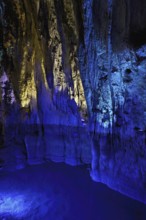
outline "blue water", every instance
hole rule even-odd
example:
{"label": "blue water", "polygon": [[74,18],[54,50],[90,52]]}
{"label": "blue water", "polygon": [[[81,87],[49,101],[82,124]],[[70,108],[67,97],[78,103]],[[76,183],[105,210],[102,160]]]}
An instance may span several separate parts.
{"label": "blue water", "polygon": [[117,192],[110,189],[102,184],[93,182],[90,178],[89,172],[86,167],[72,167],[60,163],[56,164],[52,163],[30,166],[22,170],[11,172],[0,172],[0,220],[19,220],[17,219],[26,220],[146,220],[146,205],[131,199]]}

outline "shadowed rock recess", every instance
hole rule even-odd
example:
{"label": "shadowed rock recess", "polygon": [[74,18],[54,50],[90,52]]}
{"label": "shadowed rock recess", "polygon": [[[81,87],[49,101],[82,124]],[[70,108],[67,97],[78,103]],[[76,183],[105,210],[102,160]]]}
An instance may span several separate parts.
{"label": "shadowed rock recess", "polygon": [[146,12],[146,0],[32,0],[1,0],[0,5],[0,135],[0,163],[1,169],[9,169],[22,168],[27,164],[35,164],[50,160],[58,162],[65,162],[72,165],[91,164],[91,176],[93,180],[102,182],[113,188],[134,198],[146,203]]}

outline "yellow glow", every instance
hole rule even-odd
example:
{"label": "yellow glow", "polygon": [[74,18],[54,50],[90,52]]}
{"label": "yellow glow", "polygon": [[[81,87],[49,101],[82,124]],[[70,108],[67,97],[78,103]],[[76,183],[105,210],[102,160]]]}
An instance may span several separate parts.
{"label": "yellow glow", "polygon": [[[57,90],[60,91],[64,90],[67,86],[66,82],[65,75],[62,68],[62,46],[63,45],[59,44],[57,50],[56,48],[56,52],[55,56],[53,69],[54,77],[54,85]],[[61,70],[60,68],[61,66]]]}
{"label": "yellow glow", "polygon": [[28,51],[26,46],[24,49],[24,51],[22,63],[21,69],[20,82],[19,84],[20,88],[20,94],[21,106],[24,107],[28,107],[28,106],[30,103],[31,99],[36,100],[36,88],[34,75],[34,71],[33,67],[35,60],[35,54],[34,52],[31,59],[31,63],[29,64],[31,68],[31,74],[26,77],[27,74],[26,74],[28,70],[27,69],[27,62],[26,60]]}
{"label": "yellow glow", "polygon": [[[40,5],[39,0],[34,1],[34,9],[36,13],[29,13],[29,16],[24,13],[22,9],[21,1],[16,5],[16,9],[23,32],[20,39],[23,41],[20,44],[20,53],[23,56],[21,61],[20,72],[19,86],[21,106],[27,108],[32,100],[37,100],[37,91],[36,86],[39,86],[39,82],[37,79],[41,80],[48,92],[48,96],[52,93],[48,85],[46,74],[45,66],[46,56],[46,50],[51,51],[50,55],[53,62],[53,72],[54,86],[57,91],[62,91],[68,88],[70,97],[75,100],[79,108],[83,113],[87,109],[85,97],[77,61],[77,46],[69,45],[72,41],[77,45],[78,38],[78,34],[76,22],[72,0],[64,0],[64,7],[67,23],[67,28],[68,32],[65,32],[65,26],[63,23],[62,25],[64,32],[65,39],[68,46],[66,53],[66,69],[71,68],[74,88],[69,87],[69,82],[66,76],[66,70],[63,70],[62,63],[62,46],[60,34],[58,30],[58,25],[55,5],[53,0],[46,0],[47,6],[50,11],[48,19],[48,25],[50,37],[47,43],[48,48],[45,48],[46,44],[46,39],[41,35],[40,30],[36,21],[36,17],[39,10]],[[25,6],[28,12],[31,12],[32,9],[29,1],[24,1]],[[31,24],[31,27],[28,26]],[[29,39],[29,42],[26,40]]]}
{"label": "yellow glow", "polygon": [[79,71],[76,58],[75,57],[77,56],[75,56],[77,48],[78,47],[74,46],[74,50],[70,55],[71,64],[72,76],[73,81],[74,85],[74,99],[77,104],[81,109],[82,111],[86,111],[87,109],[86,101],[84,93],[84,91],[80,75],[80,71]]}
{"label": "yellow glow", "polygon": [[43,75],[44,82],[46,89],[49,89],[46,77],[45,69],[44,65],[44,61],[42,57],[41,63],[41,67]]}

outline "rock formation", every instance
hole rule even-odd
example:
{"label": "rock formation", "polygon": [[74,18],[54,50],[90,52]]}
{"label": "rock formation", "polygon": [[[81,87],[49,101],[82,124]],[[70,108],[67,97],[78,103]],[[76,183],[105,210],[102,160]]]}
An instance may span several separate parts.
{"label": "rock formation", "polygon": [[90,163],[91,159],[89,133],[84,125],[87,120],[87,108],[80,73],[77,54],[79,39],[77,15],[80,5],[67,1],[8,1],[1,2],[1,76],[0,80],[1,84],[1,129],[2,135],[1,139],[2,145],[1,151],[8,156],[1,159],[5,164],[14,163],[16,162],[18,167],[22,167],[26,160],[29,163],[36,163],[50,159],[57,161],[64,161],[70,164]]}
{"label": "rock formation", "polygon": [[145,12],[146,4],[144,0],[57,0],[2,0],[0,4],[0,88],[0,145],[0,157],[1,167],[13,166],[19,168],[27,164],[40,163],[46,160],[63,161],[70,164],[92,164],[91,177],[96,181],[100,181],[107,184],[111,187],[142,201],[146,202],[146,97],[146,16]]}

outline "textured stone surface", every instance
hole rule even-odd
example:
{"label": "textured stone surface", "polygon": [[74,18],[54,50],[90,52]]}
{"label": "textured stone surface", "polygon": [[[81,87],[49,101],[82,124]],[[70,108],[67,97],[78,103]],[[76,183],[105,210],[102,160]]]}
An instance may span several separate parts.
{"label": "textured stone surface", "polygon": [[17,1],[3,0],[0,4],[0,34],[1,40],[0,49],[1,73],[0,82],[1,86],[0,99],[0,125],[1,135],[0,140],[1,146],[1,163],[17,161],[17,165],[21,167],[27,162],[32,163],[40,162],[47,159],[52,159],[56,161],[65,161],[71,164],[90,163],[91,159],[90,151],[92,148],[92,170],[91,175],[94,180],[103,182],[114,188],[142,201],[146,202],[146,126],[146,37],[146,16],[145,12],[146,4],[144,0],[137,1],[129,0],[85,0],[81,1],[67,0]]}
{"label": "textured stone surface", "polygon": [[[144,22],[145,18],[144,10],[145,6],[145,2],[139,1],[137,9],[133,8],[131,0],[128,5],[125,1],[104,1],[88,1],[84,1],[84,21],[85,37],[84,45],[82,44],[79,51],[81,71],[89,113],[90,128],[92,141],[92,169],[91,176],[96,181],[101,181],[116,189],[136,198],[140,198],[146,202],[145,186],[146,178],[146,135],[146,89],[145,84],[146,72],[145,68],[146,62],[146,52],[142,34],[146,26]],[[135,36],[130,33],[135,30]],[[134,17],[134,12],[136,12]]]}
{"label": "textured stone surface", "polygon": [[1,127],[1,161],[2,165],[11,164],[16,163],[18,167],[22,167],[26,162],[31,163],[36,163],[51,159],[58,161],[64,161],[70,164],[90,163],[91,159],[91,151],[88,131],[84,125],[87,120],[87,110],[77,57],[77,47],[79,43],[79,29],[76,16],[80,16],[78,11],[81,6],[69,0],[63,1],[8,1],[1,2],[1,68],[1,75],[0,79],[1,91],[0,117]]}

